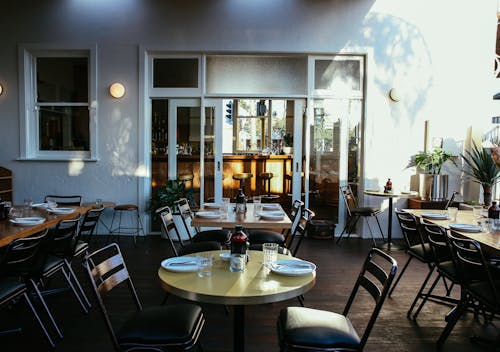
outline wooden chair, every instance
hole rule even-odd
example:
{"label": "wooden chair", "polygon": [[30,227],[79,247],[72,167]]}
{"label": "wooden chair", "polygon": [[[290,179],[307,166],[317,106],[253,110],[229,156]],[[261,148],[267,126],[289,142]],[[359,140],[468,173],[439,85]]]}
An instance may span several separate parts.
{"label": "wooden chair", "polygon": [[[369,252],[342,314],[322,310],[300,307],[288,307],[281,310],[277,325],[280,351],[361,351],[365,345],[382,307],[393,279],[397,270],[397,263],[392,257],[378,249],[372,248]],[[348,317],[349,312],[358,293],[361,288],[365,289],[374,299],[374,308],[361,338],[357,333]],[[361,309],[366,310],[364,301]]]}
{"label": "wooden chair", "polygon": [[381,212],[379,208],[375,207],[359,207],[350,185],[346,185],[344,186],[340,186],[340,191],[343,197],[346,207],[348,214],[348,220],[337,241],[338,245],[344,234],[347,230],[348,238],[354,229],[356,224],[360,218],[364,218],[369,229],[373,241],[374,247],[376,244],[375,239],[371,228],[369,223],[367,219],[370,217],[374,217],[376,221],[382,237],[385,240],[383,232],[378,219],[378,215]]}
{"label": "wooden chair", "polygon": [[[191,304],[180,304],[148,308],[143,308],[130,276],[118,245],[116,243],[112,243],[86,256],[86,265],[88,276],[107,328],[116,350],[126,351],[139,350],[170,351],[180,351],[189,350],[196,346],[205,321],[201,308],[197,305]],[[123,324],[118,328],[112,324],[111,311],[104,301],[104,297],[111,299],[116,296],[116,287],[126,286],[135,304],[135,311],[125,319]],[[117,296],[123,296],[120,291]],[[123,316],[123,311],[118,313]]]}

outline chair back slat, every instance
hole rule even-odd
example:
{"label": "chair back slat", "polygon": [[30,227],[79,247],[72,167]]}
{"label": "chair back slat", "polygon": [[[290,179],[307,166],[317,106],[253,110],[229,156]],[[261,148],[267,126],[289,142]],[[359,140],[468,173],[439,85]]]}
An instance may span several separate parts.
{"label": "chair back slat", "polygon": [[156,210],[156,214],[158,214],[160,218],[163,231],[167,237],[171,248],[175,256],[179,255],[177,248],[172,237],[172,231],[176,236],[176,240],[182,248],[183,243],[173,217],[170,207],[166,206],[160,208]]}
{"label": "chair back slat", "polygon": [[79,224],[80,216],[69,220],[62,220],[58,222],[56,226],[53,230],[53,235],[51,239],[48,243],[44,244],[44,250],[52,254],[62,258],[73,258],[75,248],[77,243],[79,231]]}
{"label": "chair back slat", "polygon": [[387,274],[381,266],[376,263],[372,261],[370,261],[367,265],[366,271],[373,275],[383,286],[387,280],[388,276]]}
{"label": "chair back slat", "polygon": [[33,267],[39,259],[38,255],[40,246],[47,237],[48,235],[48,228],[29,237],[15,239],[7,245],[1,257],[0,266],[0,272],[7,272],[22,275],[31,272]]}
{"label": "chair back slat", "polygon": [[352,210],[358,207],[357,205],[357,201],[350,186],[351,185],[343,185],[345,186],[340,186],[341,193],[343,197],[349,216],[352,216]]}
{"label": "chair back slat", "polygon": [[82,205],[83,197],[79,195],[49,195],[45,196],[44,201],[47,202],[51,201],[55,202],[59,205],[67,205],[80,206]]}
{"label": "chair back slat", "polygon": [[377,285],[372,281],[365,276],[364,276],[359,279],[359,285],[365,289],[376,301],[380,298],[381,294],[381,291]]}
{"label": "chair back slat", "polygon": [[[286,243],[286,247],[289,249],[293,256],[297,256],[296,255],[303,239],[306,235],[309,226],[312,219],[314,218],[315,214],[312,210],[306,208],[303,212],[296,225],[295,230],[289,238],[288,243]],[[295,241],[296,243],[292,250],[292,245]]]}
{"label": "chair back slat", "polygon": [[438,225],[429,223],[422,221],[421,223],[421,227],[423,234],[427,240],[431,248],[432,253],[434,262],[438,263],[450,260],[452,259],[451,248],[448,242],[446,231],[444,228]]}
{"label": "chair back slat", "polygon": [[109,276],[97,286],[98,291],[101,293],[110,291],[121,283],[130,279],[129,275],[125,268],[123,268]]}
{"label": "chair back slat", "polygon": [[404,239],[408,248],[416,245],[420,245],[424,254],[427,254],[427,250],[424,244],[427,243],[423,237],[419,229],[419,224],[417,218],[413,215],[404,211],[399,210],[395,208],[395,213],[401,228]]}
{"label": "chair back slat", "polygon": [[89,209],[84,216],[80,224],[80,235],[83,235],[92,236],[99,220],[104,208],[100,208],[98,209]]}
{"label": "chair back slat", "polygon": [[[190,207],[188,200],[186,198],[182,198],[175,202],[175,204],[181,216],[182,221],[187,234],[190,240],[191,240],[192,236],[191,229],[191,222],[194,218],[194,215]],[[196,228],[195,227],[195,232],[198,233],[200,229]]]}

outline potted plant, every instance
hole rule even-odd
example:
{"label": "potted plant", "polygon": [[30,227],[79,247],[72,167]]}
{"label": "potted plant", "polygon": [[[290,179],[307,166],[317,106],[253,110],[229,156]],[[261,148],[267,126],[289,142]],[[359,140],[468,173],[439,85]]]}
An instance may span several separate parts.
{"label": "potted plant", "polygon": [[293,137],[290,133],[286,133],[283,137],[283,150],[284,154],[291,154],[293,150]]}
{"label": "potted plant", "polygon": [[479,183],[483,189],[483,196],[484,206],[487,207],[491,204],[492,196],[491,190],[494,185],[500,176],[500,170],[491,156],[489,152],[480,146],[479,147],[474,141],[471,150],[467,150],[461,156],[465,164],[465,168],[463,168],[463,172],[474,182]]}
{"label": "potted plant", "polygon": [[448,187],[448,175],[441,173],[442,168],[445,163],[449,161],[455,164],[452,154],[445,151],[439,147],[435,147],[431,152],[418,152],[413,158],[412,163],[408,166],[416,166],[419,171],[420,169],[419,182],[419,193],[421,198],[425,200],[438,201],[442,201],[447,199]]}

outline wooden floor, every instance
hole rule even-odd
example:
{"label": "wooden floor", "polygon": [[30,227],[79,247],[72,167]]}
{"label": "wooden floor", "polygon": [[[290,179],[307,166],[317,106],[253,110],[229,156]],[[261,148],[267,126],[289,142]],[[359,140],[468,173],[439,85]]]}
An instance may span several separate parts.
{"label": "wooden floor", "polygon": [[[407,319],[406,313],[427,271],[426,266],[413,261],[392,298],[387,300],[364,351],[435,351],[435,343],[445,324],[444,316],[450,307],[431,302],[425,306],[416,322]],[[344,240],[339,247],[331,240],[307,238],[303,243],[298,256],[317,264],[317,284],[305,297],[305,303],[308,307],[341,312],[343,308],[371,242],[357,239]],[[87,316],[82,312],[73,296],[68,291],[46,299],[64,333],[64,339],[57,342],[57,351],[112,351],[113,349],[97,308],[93,307]],[[144,306],[159,305],[165,296],[157,280],[157,271],[160,261],[170,255],[167,243],[158,236],[149,236],[135,248],[127,238],[121,239],[120,245]],[[296,299],[288,301],[265,305],[247,307],[246,324],[246,351],[251,352],[277,351],[276,320],[279,310],[285,306],[299,305]],[[0,336],[0,350],[4,352],[10,351],[49,350],[47,343],[25,306],[21,304],[0,312],[0,330],[17,326],[23,326],[23,333],[7,336]],[[232,351],[232,314],[226,314],[224,307],[212,305],[202,305],[206,318],[206,325],[200,338],[205,352]],[[469,338],[474,334],[486,332],[497,333],[500,321],[495,321],[496,326],[486,329],[473,320],[472,313],[468,315],[457,324],[442,351],[492,351],[471,342]],[[363,330],[369,310],[368,301],[356,301],[350,317],[358,331]],[[130,300],[116,300],[117,309],[123,312],[134,305]],[[403,251],[391,252],[401,267],[407,259]],[[181,301],[172,295],[166,304],[175,304]],[[82,281],[86,284],[84,273],[79,272]],[[53,282],[52,287],[59,283]],[[98,242],[95,246],[103,245]]]}

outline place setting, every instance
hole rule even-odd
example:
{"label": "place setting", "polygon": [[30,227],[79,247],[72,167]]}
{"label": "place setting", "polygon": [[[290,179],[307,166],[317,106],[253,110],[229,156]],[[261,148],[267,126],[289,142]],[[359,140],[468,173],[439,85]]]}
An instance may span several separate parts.
{"label": "place setting", "polygon": [[174,257],[166,259],[161,262],[161,267],[167,270],[174,272],[194,272],[198,271],[198,268],[201,257],[186,257],[183,256],[179,257]]}
{"label": "place setting", "polygon": [[263,265],[267,268],[272,272],[276,274],[287,276],[299,276],[308,275],[312,273],[316,270],[316,265],[310,262],[304,260],[298,259],[287,259],[277,260],[278,252],[279,247],[277,243],[263,243]]}

